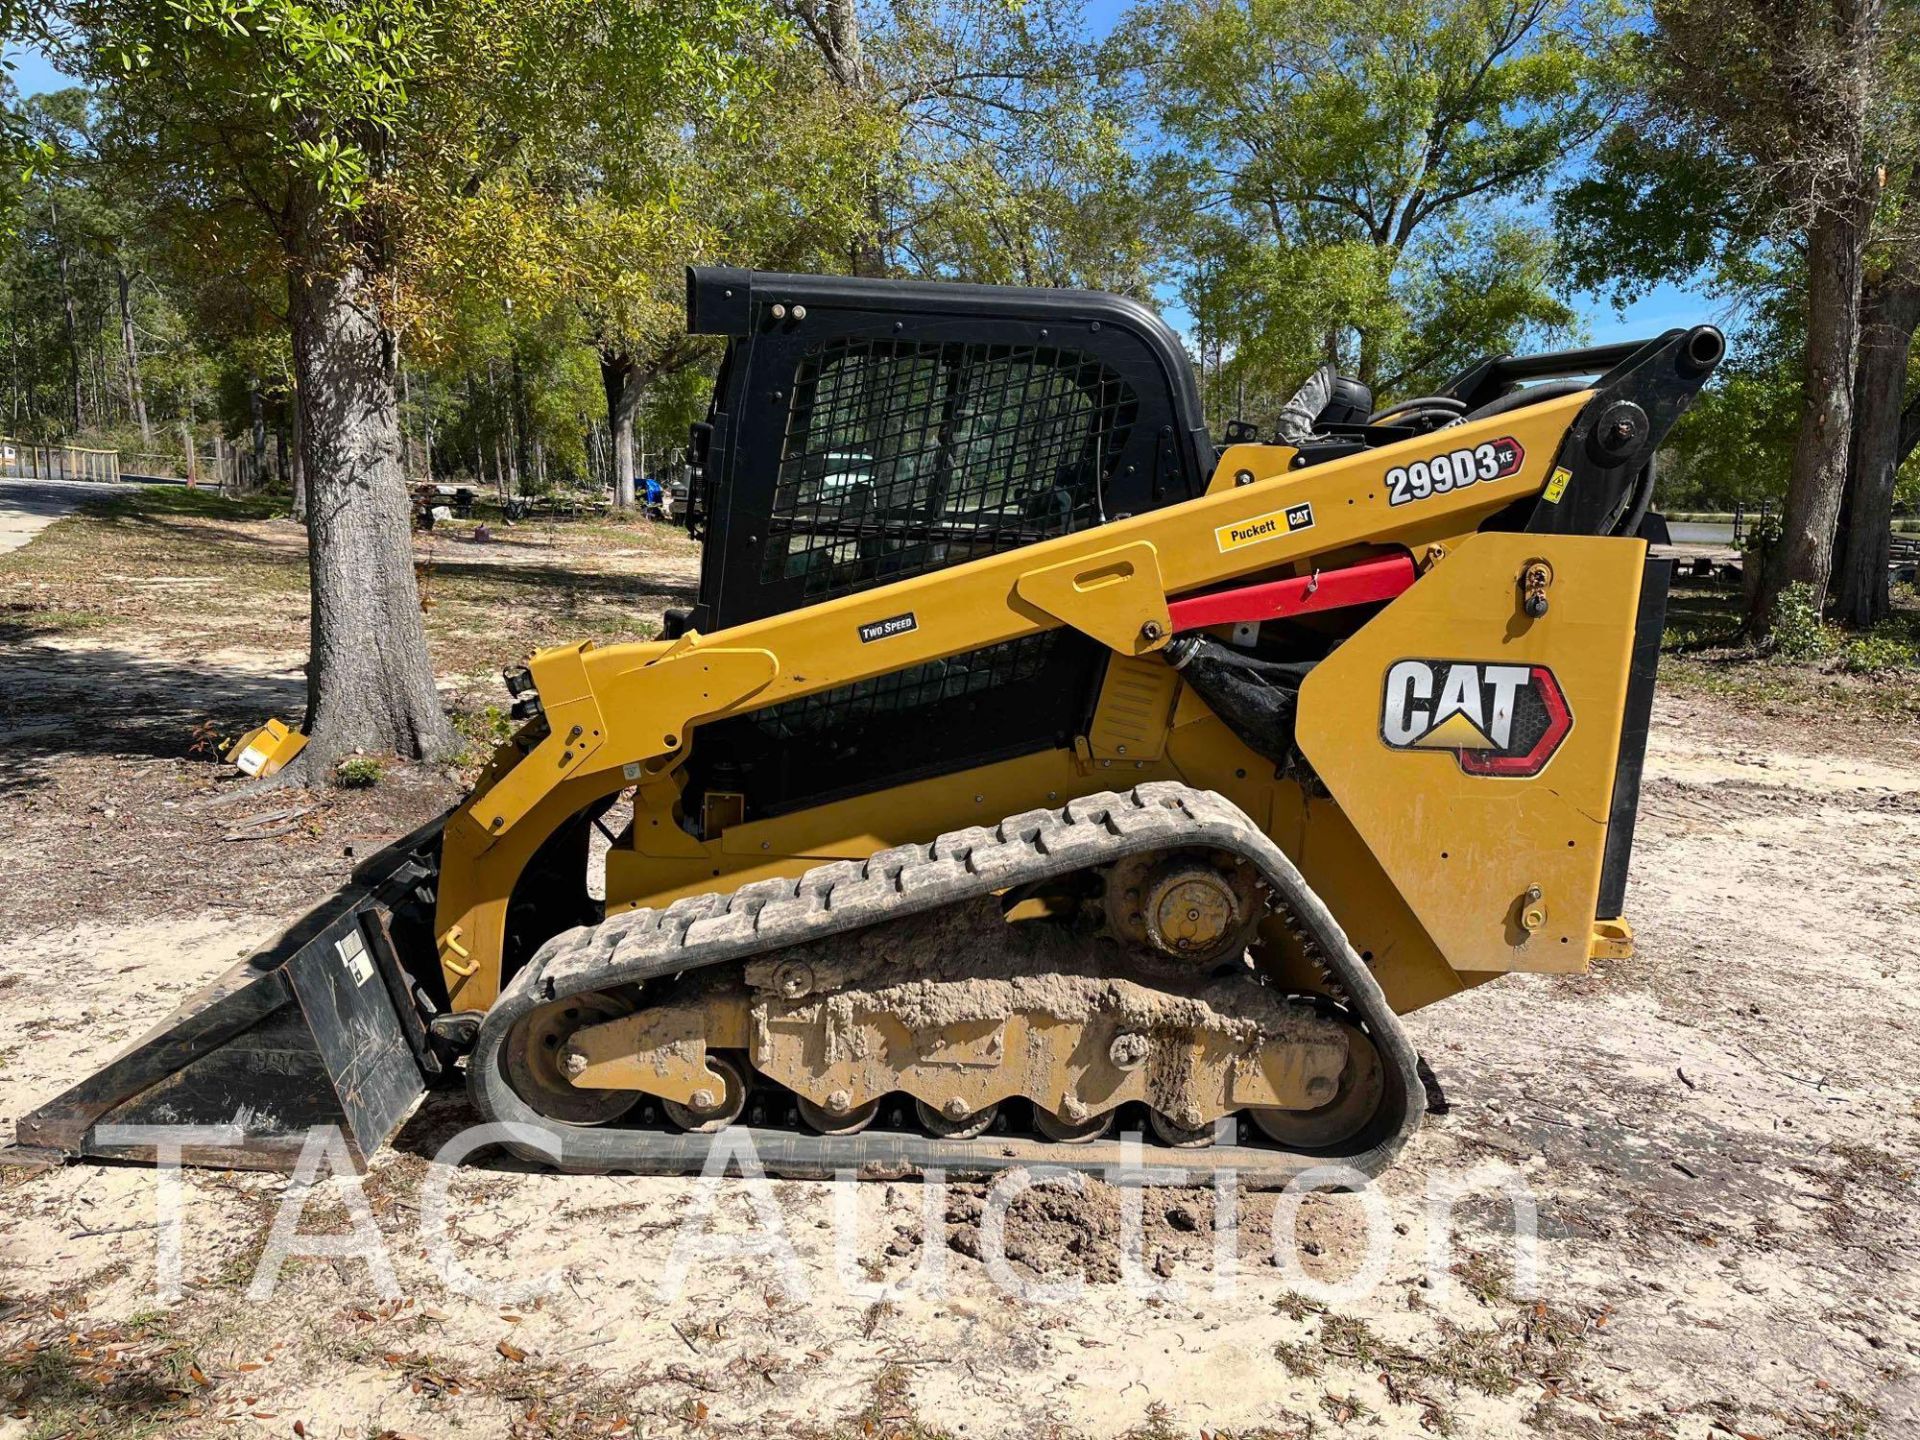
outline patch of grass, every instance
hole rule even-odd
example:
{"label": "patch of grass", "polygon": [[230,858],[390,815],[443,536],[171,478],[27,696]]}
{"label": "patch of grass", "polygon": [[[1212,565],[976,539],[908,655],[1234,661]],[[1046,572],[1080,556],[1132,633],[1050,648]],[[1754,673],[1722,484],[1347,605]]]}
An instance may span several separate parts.
{"label": "patch of grass", "polygon": [[1494,1398],[1507,1398],[1529,1384],[1557,1390],[1580,1354],[1590,1330],[1605,1317],[1540,1302],[1523,1302],[1512,1294],[1510,1276],[1486,1254],[1474,1254],[1455,1266],[1453,1272],[1482,1302],[1506,1312],[1496,1323],[1473,1329],[1441,1318],[1431,1342],[1417,1347],[1388,1340],[1363,1321],[1340,1314],[1324,1314],[1316,1343],[1282,1343],[1274,1353],[1295,1376],[1316,1377],[1326,1369],[1357,1371],[1378,1380],[1394,1407],[1418,1409],[1420,1427],[1432,1434],[1451,1435],[1455,1423],[1439,1397],[1474,1392]]}
{"label": "patch of grass", "polygon": [[60,608],[48,601],[16,600],[0,603],[0,636],[16,641],[47,634],[79,633],[99,629],[112,623],[112,616],[94,610]]}
{"label": "patch of grass", "polygon": [[1320,1397],[1320,1408],[1335,1424],[1343,1426],[1356,1421],[1364,1421],[1373,1414],[1372,1409],[1356,1396],[1350,1393],[1341,1397],[1328,1391]]}
{"label": "patch of grass", "polygon": [[1329,1315],[1322,1321],[1321,1346],[1327,1353],[1367,1369],[1374,1369],[1389,1352],[1389,1348],[1364,1321],[1341,1315]]}
{"label": "patch of grass", "polygon": [[32,1440],[72,1437],[76,1440],[127,1440],[170,1432],[203,1411],[201,1396],[215,1385],[196,1365],[186,1342],[152,1330],[137,1332],[124,1325],[69,1329],[63,1325],[46,1334],[25,1338],[0,1354],[0,1404],[23,1421],[22,1434]]}
{"label": "patch of grass", "polygon": [[87,1309],[94,1295],[126,1276],[132,1269],[130,1260],[120,1259],[72,1280],[51,1292],[48,1297],[49,1303],[60,1311],[68,1313],[80,1312]]}
{"label": "patch of grass", "polygon": [[1116,1440],[1186,1440],[1188,1431],[1174,1423],[1171,1413],[1163,1402],[1153,1401],[1148,1404],[1141,1422],[1121,1433]]}
{"label": "patch of grass", "polygon": [[1273,1354],[1292,1375],[1301,1378],[1314,1378],[1322,1373],[1318,1347],[1308,1342],[1279,1342],[1274,1347]]}
{"label": "patch of grass", "polygon": [[1478,1251],[1470,1253],[1451,1267],[1451,1272],[1485,1307],[1513,1301],[1511,1290],[1511,1271],[1494,1258],[1491,1252]]}
{"label": "patch of grass", "polygon": [[273,644],[304,639],[307,578],[303,538],[294,527],[258,523],[281,512],[278,502],[261,496],[234,502],[205,491],[166,487],[132,492],[89,503],[44,529],[31,543],[0,557],[0,628],[46,634],[77,630],[136,630],[203,649],[224,643]]}
{"label": "patch of grass", "polygon": [[[240,1290],[250,1285],[260,1266],[279,1209],[280,1195],[272,1191],[249,1192],[234,1186],[226,1186],[230,1194],[246,1207],[246,1216],[231,1227],[240,1231],[239,1237],[207,1281],[214,1288],[224,1290]],[[300,1261],[289,1261],[289,1269]]]}
{"label": "patch of grass", "polygon": [[184,516],[215,519],[251,519],[284,518],[290,514],[290,499],[284,495],[262,493],[241,497],[228,497],[207,486],[148,486],[92,503],[96,512],[112,518],[147,516]]}
{"label": "patch of grass", "polygon": [[[1196,1433],[1208,1440],[1307,1440],[1319,1431],[1317,1422],[1311,1419],[1283,1430],[1264,1425],[1247,1430],[1208,1427],[1197,1430],[1175,1422],[1169,1409],[1160,1401],[1151,1401],[1147,1406],[1142,1420],[1118,1435],[1114,1440],[1190,1440]],[[1052,1435],[1055,1431],[1049,1430],[1041,1433]]]}
{"label": "patch of grass", "polygon": [[[1750,1402],[1730,1397],[1714,1402],[1713,1409],[1722,1417],[1715,1422],[1716,1434],[1745,1435],[1760,1430],[1787,1440],[1866,1440],[1883,1432],[1879,1427],[1882,1417],[1876,1406],[1820,1382],[1821,1399],[1810,1404],[1795,1404],[1786,1409],[1772,1406],[1755,1408]],[[1609,1438],[1620,1433],[1610,1429]],[[1776,1423],[1772,1428],[1765,1424],[1770,1420]]]}
{"label": "patch of grass", "polygon": [[676,523],[661,523],[638,518],[626,521],[611,517],[592,521],[570,522],[557,528],[560,538],[571,540],[577,536],[616,546],[670,551],[688,548],[698,544],[690,539],[683,525]]}
{"label": "patch of grass", "polygon": [[1846,1394],[1836,1396],[1832,1412],[1820,1417],[1809,1416],[1804,1411],[1796,1413],[1796,1429],[1813,1440],[1868,1440],[1881,1416],[1877,1407]]}
{"label": "patch of grass", "polygon": [[1303,1320],[1310,1315],[1326,1314],[1326,1306],[1296,1291],[1287,1291],[1273,1301],[1273,1309],[1278,1313],[1283,1314],[1296,1321]]}
{"label": "patch of grass", "polygon": [[914,1410],[910,1395],[910,1373],[904,1365],[888,1364],[875,1376],[866,1402],[859,1411],[841,1421],[828,1431],[813,1433],[820,1440],[910,1440],[954,1440],[951,1432],[923,1421]]}
{"label": "patch of grass", "polygon": [[341,760],[336,768],[334,776],[335,783],[342,788],[353,789],[369,788],[377,784],[385,773],[385,765],[378,757],[366,756],[352,756]]}
{"label": "patch of grass", "polygon": [[1903,1187],[1912,1183],[1917,1175],[1914,1163],[1874,1146],[1856,1142],[1839,1141],[1831,1144],[1832,1151],[1846,1161],[1850,1180],[1878,1180],[1890,1188]]}

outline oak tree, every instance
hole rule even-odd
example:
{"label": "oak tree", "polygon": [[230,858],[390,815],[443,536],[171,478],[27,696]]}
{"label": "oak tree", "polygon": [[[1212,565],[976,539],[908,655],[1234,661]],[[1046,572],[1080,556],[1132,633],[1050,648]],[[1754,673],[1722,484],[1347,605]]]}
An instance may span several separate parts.
{"label": "oak tree", "polygon": [[285,274],[306,482],[312,600],[306,749],[294,777],[327,777],[339,755],[358,749],[429,757],[452,751],[455,737],[437,699],[414,575],[398,409],[403,249],[443,222],[458,200],[572,121],[581,97],[607,88],[637,106],[726,83],[738,34],[759,12],[732,0],[558,0],[356,0],[324,5],[295,0],[68,0],[53,7],[64,59],[92,82],[112,86],[130,138],[206,227],[237,226],[256,234]]}

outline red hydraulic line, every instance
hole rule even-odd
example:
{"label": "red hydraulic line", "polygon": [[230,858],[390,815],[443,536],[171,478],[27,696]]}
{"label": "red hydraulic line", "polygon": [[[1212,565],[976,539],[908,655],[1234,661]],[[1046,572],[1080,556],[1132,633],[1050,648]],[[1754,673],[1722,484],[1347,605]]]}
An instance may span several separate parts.
{"label": "red hydraulic line", "polygon": [[1274,620],[1390,599],[1404,592],[1417,578],[1411,557],[1400,554],[1332,570],[1179,600],[1169,605],[1173,632],[1178,633],[1209,626]]}

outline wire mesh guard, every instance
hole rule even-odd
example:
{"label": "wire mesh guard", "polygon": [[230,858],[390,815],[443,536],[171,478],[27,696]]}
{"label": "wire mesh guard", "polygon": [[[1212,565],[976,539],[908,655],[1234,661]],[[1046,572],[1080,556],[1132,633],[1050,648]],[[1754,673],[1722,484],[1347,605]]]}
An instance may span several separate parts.
{"label": "wire mesh guard", "polygon": [[797,371],[762,563],[763,583],[799,579],[809,600],[848,593],[1069,532],[1100,521],[1103,486],[1125,447],[1138,407],[1130,385],[1096,359],[1073,350],[1039,346],[904,342],[852,338],[832,342],[802,359]]}
{"label": "wire mesh guard", "polygon": [[831,731],[857,734],[865,722],[907,711],[917,711],[1034,678],[1044,670],[1059,638],[1058,631],[1047,631],[940,660],[917,665],[753,712],[755,727],[775,739],[789,739]]}

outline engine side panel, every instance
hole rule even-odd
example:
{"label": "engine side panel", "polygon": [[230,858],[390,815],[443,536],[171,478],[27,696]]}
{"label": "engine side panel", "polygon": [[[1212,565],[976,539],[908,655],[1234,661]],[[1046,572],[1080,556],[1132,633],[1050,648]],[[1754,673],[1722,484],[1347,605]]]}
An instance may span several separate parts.
{"label": "engine side panel", "polygon": [[[1318,665],[1301,690],[1298,744],[1397,890],[1456,971],[1567,971],[1584,970],[1592,947],[1645,551],[1636,539],[1486,533],[1472,538]],[[1551,569],[1543,615],[1526,609],[1527,577],[1543,564]]]}

